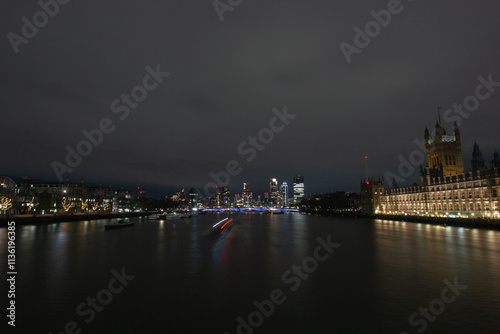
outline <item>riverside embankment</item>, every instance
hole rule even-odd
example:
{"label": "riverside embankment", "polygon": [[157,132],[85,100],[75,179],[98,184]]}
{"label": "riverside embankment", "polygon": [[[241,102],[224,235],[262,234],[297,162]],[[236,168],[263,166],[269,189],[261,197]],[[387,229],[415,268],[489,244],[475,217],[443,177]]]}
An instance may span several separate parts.
{"label": "riverside embankment", "polygon": [[429,224],[433,225],[477,228],[500,230],[500,220],[496,219],[470,218],[460,218],[420,216],[398,215],[367,214],[363,214],[358,212],[337,212],[322,210],[317,211],[301,211],[302,213],[315,215],[352,218],[366,218],[395,221],[400,221]]}
{"label": "riverside embankment", "polygon": [[8,221],[14,221],[18,224],[23,225],[38,224],[58,222],[79,221],[86,220],[107,219],[146,216],[157,212],[139,212],[117,213],[109,213],[84,213],[64,214],[26,215],[0,215],[0,226],[7,226]]}

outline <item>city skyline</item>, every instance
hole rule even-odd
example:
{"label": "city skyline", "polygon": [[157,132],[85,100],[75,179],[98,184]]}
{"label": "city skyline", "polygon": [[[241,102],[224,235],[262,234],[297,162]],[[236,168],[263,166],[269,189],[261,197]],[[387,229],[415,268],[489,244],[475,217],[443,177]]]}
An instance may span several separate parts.
{"label": "city skyline", "polygon": [[[490,203],[488,196],[492,196],[491,207],[494,217],[498,216],[496,197],[498,191],[495,187],[497,181],[493,179],[500,168],[500,155],[496,149],[491,161],[482,151],[476,141],[469,159],[462,154],[461,134],[456,121],[450,129],[437,121],[432,131],[425,127],[423,138],[425,152],[414,151],[412,154],[414,167],[419,169],[421,186],[415,183],[410,187],[400,182],[404,174],[396,175],[387,173],[377,180],[367,175],[361,183],[361,211],[370,214],[383,213],[398,214],[402,211],[381,210],[381,201],[389,201],[390,194],[394,194],[398,197],[419,193],[419,201],[414,207],[420,208],[427,207],[429,199],[439,199],[443,194],[433,196],[435,187],[429,187],[430,183],[434,184],[456,182],[462,182],[457,187],[473,187],[468,179],[477,179],[476,187],[488,186],[492,191],[474,190],[471,198],[478,198],[480,202],[469,205],[465,200],[466,191],[460,192],[462,202],[452,204],[454,209],[460,207],[462,214],[457,210],[453,214],[463,215],[468,212],[479,217],[490,217],[490,206],[483,203]],[[206,193],[195,187],[188,189],[184,187],[174,194],[164,197],[176,201],[186,201],[192,207],[200,205],[200,210],[204,207],[244,207],[265,206],[281,208],[298,207],[301,199],[308,196],[304,191],[305,187],[304,176],[296,173],[290,190],[287,180],[269,177],[269,188],[262,193],[256,192],[249,182],[244,182],[238,187],[232,189],[226,186],[216,186],[212,192]],[[7,189],[33,187],[40,187],[44,189],[57,188],[63,189],[65,184],[71,188],[79,185],[68,179],[64,182],[56,182],[52,185],[25,177],[18,185],[9,176],[4,176],[0,187]],[[437,201],[432,210],[436,216],[442,214],[448,215],[450,205],[445,201]],[[149,190],[139,187],[135,190],[121,188],[128,197],[137,191],[137,198],[146,198]],[[24,198],[28,206],[35,204],[41,195],[38,189],[38,195]],[[92,192],[114,188],[99,185],[99,187],[90,186]],[[220,178],[227,180],[222,172],[214,175],[214,180],[220,183]],[[426,185],[430,194],[429,198],[422,192]],[[84,180],[80,180],[81,187],[87,187]],[[84,196],[78,199],[82,203],[87,201]],[[415,208],[413,214],[423,214]],[[66,190],[63,195],[57,190],[57,196],[64,196]],[[292,200],[290,207],[288,201],[290,196]],[[392,204],[391,208],[400,207]],[[457,201],[459,197],[458,191],[456,197]],[[419,155],[421,160],[417,164]],[[383,207],[390,207],[387,203]],[[79,190],[80,193],[88,190]],[[330,194],[334,193],[333,188]]]}
{"label": "city skyline", "polygon": [[[67,166],[68,149],[92,153],[71,162],[71,178],[146,187],[152,192],[172,191],[186,185],[200,187],[211,181],[210,174],[225,170],[228,162],[237,160],[242,171],[231,178],[231,187],[246,181],[256,185],[271,174],[282,179],[299,171],[308,177],[309,190],[318,193],[333,190],[357,191],[358,180],[366,171],[375,176],[394,169],[401,154],[405,159],[412,152],[424,126],[432,127],[437,118],[436,107],[442,107],[442,121],[449,126],[459,117],[464,152],[470,152],[476,140],[486,156],[491,156],[500,139],[496,126],[500,120],[496,107],[500,105],[498,47],[494,44],[500,25],[495,15],[499,5],[495,3],[482,6],[467,2],[402,3],[400,12],[361,48],[363,29],[386,7],[385,3],[323,3],[313,6],[298,2],[254,3],[225,13],[223,23],[210,2],[197,1],[175,6],[157,3],[147,7],[129,1],[113,2],[100,8],[90,24],[85,13],[96,11],[92,4],[76,3],[61,7],[49,23],[16,49],[7,37],[0,46],[3,55],[0,99],[5,127],[0,138],[5,145],[2,154],[2,174],[19,178],[26,174],[41,180],[55,180],[54,162]],[[22,35],[24,16],[29,20],[41,9],[37,4],[7,2],[2,28],[4,36]],[[292,118],[273,121],[285,106]],[[359,49],[346,59],[345,44]],[[408,184],[419,180],[416,170],[407,180]],[[142,13],[145,24],[136,25],[138,12]],[[197,22],[196,26],[187,25],[182,16]],[[94,142],[93,146],[79,144],[84,141]],[[478,91],[478,106],[472,98]]]}
{"label": "city skyline", "polygon": [[[106,178],[102,177],[97,180],[91,180],[84,178],[76,180],[69,175],[67,177],[71,183],[76,183],[85,182],[92,185],[101,185],[104,187],[110,187],[114,189],[125,189],[132,190],[141,188],[147,191],[152,198],[158,198],[164,196],[170,196],[182,189],[196,188],[200,194],[206,196],[210,193],[205,192],[203,186],[195,186],[191,184],[182,185],[178,187],[171,186],[167,187],[159,187],[155,184],[151,184],[151,187],[144,186],[143,184],[127,182],[120,183],[114,182],[106,182]],[[481,147],[481,158],[484,158],[485,167],[488,167],[495,154],[499,153],[499,148],[493,143],[487,142],[486,145],[475,140],[471,146],[470,150],[463,149],[469,145],[464,145],[462,140],[458,145],[466,154],[462,159],[461,155],[458,161],[463,162],[463,170],[468,172],[473,170],[473,166],[476,152],[479,146]],[[400,182],[399,186],[409,186],[418,181],[420,177],[418,171],[420,165],[414,163],[412,167],[416,170],[410,177],[400,175],[397,164],[401,167],[401,160],[395,162],[395,165],[384,171],[384,179],[386,187],[392,187],[391,181],[387,176],[396,176]],[[243,180],[241,184],[245,184],[252,185],[253,192],[259,195],[262,195],[270,190],[265,181],[248,182],[248,180],[256,178],[249,178],[243,174],[231,179],[231,185],[229,189],[239,190],[240,184],[232,179],[239,179]],[[347,189],[332,187],[317,187],[317,189],[322,189],[325,191],[313,191],[308,184],[308,189],[303,196],[309,196],[313,194],[329,193],[336,191],[359,192],[359,188],[354,185],[350,185]],[[35,182],[60,182],[54,178],[39,178],[34,175],[30,175],[19,173],[11,175],[0,175],[0,177],[8,177],[12,179],[16,182],[20,182],[27,176]],[[291,184],[290,191],[292,191],[290,198],[294,198],[293,189],[294,181],[296,177],[302,177],[300,173],[293,176],[275,178],[278,180],[278,191],[281,186],[281,179]],[[453,133],[455,125],[444,123],[446,125],[440,124],[443,130],[449,133]],[[429,158],[425,152],[425,148],[422,141],[421,148],[424,159],[424,166]],[[370,171],[370,175],[377,175],[367,168],[358,178],[366,178],[368,171]],[[431,134],[435,135],[436,131],[434,127],[430,127],[426,125],[425,130],[428,136],[428,128],[432,129]],[[400,157],[409,165],[410,163],[401,154]],[[210,182],[217,181],[220,185],[220,181],[211,177]],[[462,133],[459,137],[472,137]],[[418,139],[416,139],[414,148],[418,146]],[[490,151],[485,151],[482,147],[488,147]],[[411,155],[418,151],[414,149],[410,154]],[[440,121],[436,120],[436,129]],[[469,159],[468,152],[472,154],[471,159]],[[458,125],[456,130],[460,131]],[[369,158],[366,155],[365,160]],[[314,180],[314,176],[310,177]],[[253,187],[256,183],[257,187]]]}
{"label": "city skyline", "polygon": [[[178,186],[158,187],[156,183],[150,185],[128,182],[106,182],[104,175],[96,180],[87,179],[83,177],[77,180],[68,175],[67,178],[73,183],[78,183],[83,181],[93,185],[100,185],[120,189],[126,189],[133,190],[139,187],[147,190],[151,197],[156,198],[163,196],[169,196],[176,193],[181,189],[195,188],[204,195],[208,194],[204,189],[203,185],[199,186],[188,184]],[[493,142],[479,143],[475,139],[469,150],[461,139],[459,145],[466,154],[462,159],[461,155],[459,161],[463,163],[463,167],[465,171],[472,171],[473,161],[467,157],[470,151],[473,159],[478,146],[481,146],[481,154],[485,161],[485,166],[489,165],[495,154],[499,152],[499,148]],[[394,165],[383,171],[386,187],[392,186],[391,181],[386,175],[396,176],[400,182],[400,186],[410,186],[419,180],[419,164],[413,163],[414,172],[408,177],[400,174],[397,164],[402,167],[401,158],[407,164],[404,166],[410,165],[409,159],[400,154],[399,156],[400,160],[395,161]],[[268,185],[264,181],[260,180],[252,182],[248,182],[248,180],[255,180],[255,177],[250,178],[243,174],[236,177],[231,178],[231,184],[230,189],[239,189],[240,185],[244,183],[251,184],[255,193],[261,195],[269,191]],[[337,191],[359,192],[359,188],[354,185],[350,185],[346,188],[338,188],[331,186],[316,187],[316,189],[323,189],[323,191],[316,191],[312,189],[308,181],[308,190],[303,194],[306,196]],[[58,182],[54,177],[40,178],[35,175],[28,175],[25,173],[16,173],[12,175],[5,174],[0,176],[5,177],[9,177],[16,181],[20,181],[25,177],[30,177],[33,181],[40,182]],[[424,165],[429,158],[426,156],[424,142],[420,143],[419,149],[419,139],[416,139],[410,156],[417,152],[422,151]],[[369,175],[378,175],[372,172],[373,169],[368,169],[366,159],[371,161],[368,156],[364,156],[366,170],[361,172],[358,179]],[[292,176],[275,178],[278,180],[283,180],[293,185],[293,180],[302,174],[295,174]],[[443,130],[452,133],[455,126],[459,132],[461,130],[458,126],[444,123]],[[435,129],[426,125],[424,130],[427,134],[429,128],[432,130],[430,134],[435,135]],[[463,133],[459,136],[463,138],[474,137],[469,134]],[[221,180],[217,180],[212,177],[208,183],[215,181],[219,185]],[[375,166],[375,170],[381,170],[379,166]],[[233,180],[244,180],[240,183]],[[275,173],[275,175],[282,175],[282,173]],[[314,179],[314,175],[307,179]],[[293,186],[289,189],[293,192]],[[407,151],[412,147],[408,146]],[[438,122],[436,119],[436,129]],[[291,197],[295,197],[292,192]],[[484,147],[488,148],[486,151]],[[281,183],[277,186],[280,187]]]}
{"label": "city skyline", "polygon": [[[177,194],[181,191],[196,190],[196,194],[201,198],[208,197],[217,193],[218,189],[224,188],[228,190],[234,195],[245,197],[245,193],[248,192],[247,196],[254,199],[258,196],[263,196],[270,193],[269,190],[262,187],[262,192],[254,190],[249,182],[244,182],[239,187],[237,186],[234,188],[222,186],[216,188],[214,192],[206,193],[202,189],[188,185],[173,189],[169,192],[159,191],[160,195],[155,192],[151,193],[151,190],[144,187],[119,184],[115,184],[103,182],[92,182],[92,180],[87,180],[83,179],[79,180],[71,180],[69,177],[61,182],[57,180],[42,180],[34,178],[28,175],[18,178],[7,175],[0,175],[0,186],[5,187],[10,184],[14,184],[18,186],[25,183],[36,184],[70,184],[75,185],[79,184],[87,186],[106,188],[116,190],[124,190],[136,193],[137,197],[144,194],[152,198],[169,197]],[[282,188],[285,184],[289,192],[289,197],[294,199],[294,189],[293,185],[289,190],[287,181],[283,181],[278,184],[277,191],[278,195],[282,194]],[[301,186],[302,191],[301,194],[303,194],[304,184],[303,182]],[[290,178],[295,180],[296,176]],[[303,181],[303,176],[297,175],[301,176]]]}
{"label": "city skyline", "polygon": [[456,0],[426,1],[401,0],[359,1],[237,0],[139,1],[3,0],[0,6],[0,111],[0,241],[0,270],[7,276],[0,284],[5,327],[21,333],[195,333],[218,334],[315,333],[494,333],[500,329],[500,161],[500,44],[500,2]]}

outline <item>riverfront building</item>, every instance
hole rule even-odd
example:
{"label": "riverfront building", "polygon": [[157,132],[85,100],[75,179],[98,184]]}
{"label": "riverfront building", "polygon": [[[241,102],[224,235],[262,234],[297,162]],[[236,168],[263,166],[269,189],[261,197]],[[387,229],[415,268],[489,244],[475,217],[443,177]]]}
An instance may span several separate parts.
{"label": "riverfront building", "polygon": [[243,202],[242,205],[248,207],[252,205],[253,199],[253,193],[250,191],[248,183],[243,183],[243,190],[241,196]]}
{"label": "riverfront building", "polygon": [[288,199],[288,186],[287,182],[283,182],[280,188],[280,204],[279,206],[283,208],[287,208],[289,206]]}
{"label": "riverfront building", "polygon": [[293,177],[293,196],[294,202],[295,204],[299,204],[302,199],[305,195],[304,177],[300,175],[297,175]]}
{"label": "riverfront building", "polygon": [[270,205],[272,206],[276,206],[278,203],[279,193],[278,186],[278,182],[276,178],[271,178],[270,181],[269,189],[270,199]]}
{"label": "riverfront building", "polygon": [[363,212],[371,214],[410,215],[444,217],[485,218],[500,219],[499,203],[500,185],[500,157],[496,151],[490,163],[490,168],[487,168],[478,145],[474,145],[471,163],[471,172],[464,173],[459,130],[455,123],[453,130],[453,135],[447,135],[443,125],[436,124],[436,137],[430,138],[428,129],[425,129],[426,151],[427,162],[425,167],[421,166],[420,171],[421,180],[420,185],[415,185],[411,187],[386,189],[382,179],[370,179],[361,181],[361,208]]}
{"label": "riverfront building", "polygon": [[458,127],[455,122],[452,134],[447,134],[445,128],[440,124],[436,122],[434,139],[430,137],[429,131],[426,126],[424,133],[426,152],[426,157],[427,165],[430,169],[430,171],[437,171],[436,176],[452,176],[464,173],[464,168],[462,154],[460,134]]}
{"label": "riverfront building", "polygon": [[96,186],[88,186],[82,181],[79,183],[71,183],[69,179],[64,182],[40,182],[32,181],[27,175],[19,184],[15,184],[9,177],[0,178],[0,198],[2,202],[10,202],[9,208],[6,212],[2,206],[0,213],[5,214],[47,214],[62,213],[111,212],[131,212],[137,209],[136,203],[133,203],[133,196],[130,190],[115,190],[110,187]]}

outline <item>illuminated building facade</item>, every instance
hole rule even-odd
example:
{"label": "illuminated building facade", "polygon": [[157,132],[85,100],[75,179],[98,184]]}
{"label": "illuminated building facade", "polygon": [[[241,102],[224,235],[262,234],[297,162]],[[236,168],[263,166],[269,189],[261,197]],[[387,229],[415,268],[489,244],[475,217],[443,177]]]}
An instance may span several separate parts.
{"label": "illuminated building facade", "polygon": [[293,196],[294,202],[295,204],[299,204],[302,199],[305,195],[304,177],[300,175],[297,175],[293,177]]}
{"label": "illuminated building facade", "polygon": [[39,214],[72,213],[103,212],[109,211],[118,212],[130,212],[134,210],[137,203],[134,200],[132,192],[124,189],[114,190],[110,187],[94,186],[86,186],[83,180],[79,183],[71,183],[68,178],[65,182],[34,182],[27,176],[17,185],[9,178],[0,179],[0,195],[6,197],[11,200],[13,205],[9,210],[8,214]]}
{"label": "illuminated building facade", "polygon": [[234,199],[234,206],[237,207],[242,207],[243,205],[243,201],[240,195],[241,194],[235,194]]}
{"label": "illuminated building facade", "polygon": [[480,171],[465,173],[451,177],[437,178],[431,179],[428,173],[423,186],[419,186],[389,190],[380,198],[380,206],[375,209],[375,213],[439,216],[500,219],[499,212],[500,176],[498,168],[492,170],[481,173]]}
{"label": "illuminated building facade", "polygon": [[267,205],[265,206],[269,205],[270,199],[269,194],[270,193],[266,192],[264,194],[262,205]]}
{"label": "illuminated building facade", "polygon": [[436,123],[435,130],[435,134],[432,139],[429,133],[429,129],[425,128],[424,136],[425,142],[427,167],[428,166],[432,174],[438,176],[452,176],[464,173],[464,168],[462,154],[460,134],[458,127],[456,123],[453,126],[453,133],[448,135],[443,125]]}
{"label": "illuminated building facade", "polygon": [[230,193],[230,189],[227,187],[222,187],[221,190],[222,201],[222,205],[225,207],[230,207],[231,205]]}
{"label": "illuminated building facade", "polygon": [[215,193],[213,196],[212,204],[211,206],[216,208],[229,207],[231,206],[230,196],[230,192],[229,188],[225,187],[216,187],[215,189]]}
{"label": "illuminated building facade", "polygon": [[195,188],[191,188],[189,192],[189,201],[188,203],[191,210],[198,207],[198,203],[200,199],[199,195],[198,194],[198,190]]}
{"label": "illuminated building facade", "polygon": [[253,199],[253,193],[250,191],[248,183],[243,183],[243,191],[241,197],[243,202],[243,206],[247,206],[248,207],[252,205]]}
{"label": "illuminated building facade", "polygon": [[421,184],[410,187],[402,188],[385,189],[383,180],[361,180],[361,209],[364,213],[375,214],[451,217],[500,219],[499,199],[500,191],[500,155],[495,151],[494,158],[490,162],[490,168],[487,168],[478,145],[474,145],[471,163],[472,170],[464,174],[460,139],[460,135],[456,124],[454,125],[453,136],[448,136],[441,125],[436,124],[436,137],[430,141],[428,130],[425,131],[427,164],[425,168],[421,166]]}
{"label": "illuminated building facade", "polygon": [[270,198],[270,205],[272,206],[276,206],[278,203],[279,192],[278,189],[278,182],[276,178],[271,178],[270,181],[270,186],[269,190]]}
{"label": "illuminated building facade", "polygon": [[287,208],[289,204],[288,203],[288,186],[287,182],[283,182],[280,188],[280,197],[279,195],[280,201],[279,206],[283,208]]}
{"label": "illuminated building facade", "polygon": [[0,189],[9,189],[14,188],[18,185],[9,177],[0,177]]}
{"label": "illuminated building facade", "polygon": [[381,206],[382,195],[385,195],[385,189],[384,182],[380,179],[376,180],[372,178],[361,181],[361,186],[360,203],[361,209],[363,213],[372,214],[380,210]]}

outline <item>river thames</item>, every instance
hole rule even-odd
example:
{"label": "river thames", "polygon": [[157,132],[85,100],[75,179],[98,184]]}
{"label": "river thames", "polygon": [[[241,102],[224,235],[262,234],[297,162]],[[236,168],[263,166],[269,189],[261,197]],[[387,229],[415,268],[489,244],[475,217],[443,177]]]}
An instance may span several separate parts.
{"label": "river thames", "polygon": [[[16,332],[29,333],[294,333],[500,333],[500,232],[496,231],[366,219],[335,218],[295,214],[207,214],[176,221],[149,221],[145,218],[133,218],[134,226],[117,230],[103,230],[107,220],[16,226]],[[7,274],[7,228],[1,228],[0,270]],[[226,217],[233,218],[234,225],[218,237],[210,233],[213,225]],[[2,295],[8,290],[6,280],[1,280]],[[2,296],[2,310],[8,307]]]}

